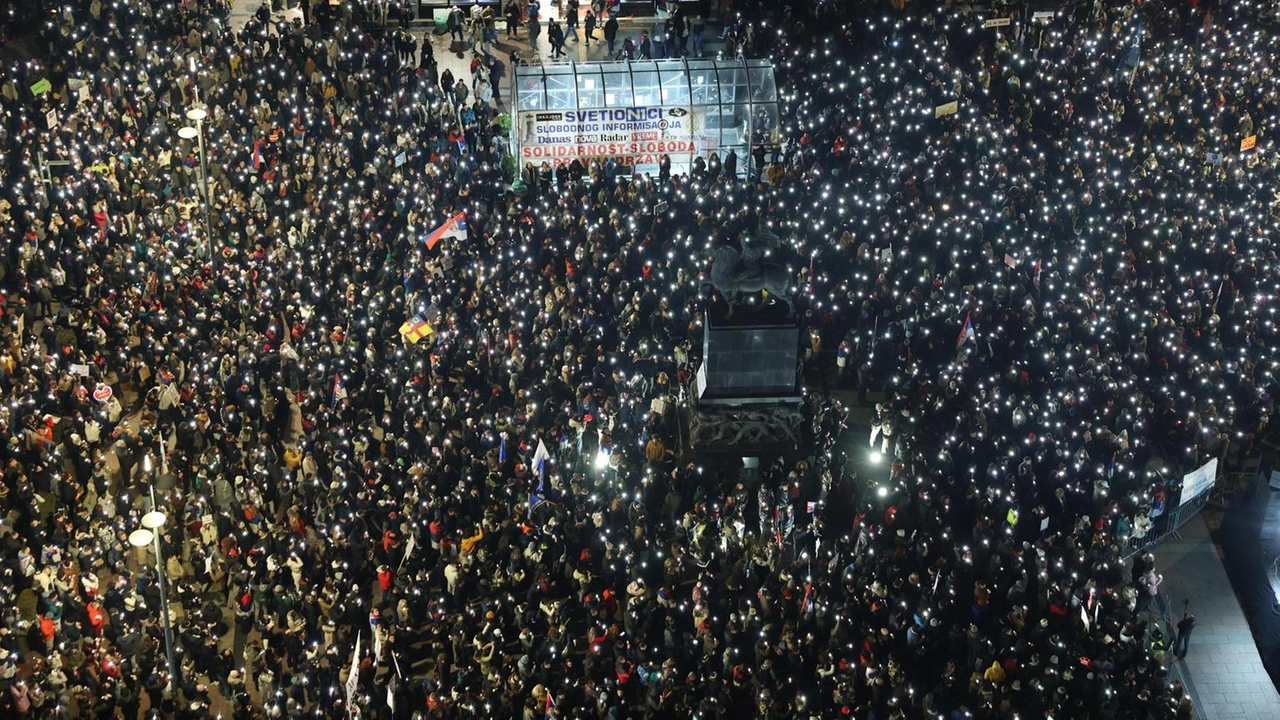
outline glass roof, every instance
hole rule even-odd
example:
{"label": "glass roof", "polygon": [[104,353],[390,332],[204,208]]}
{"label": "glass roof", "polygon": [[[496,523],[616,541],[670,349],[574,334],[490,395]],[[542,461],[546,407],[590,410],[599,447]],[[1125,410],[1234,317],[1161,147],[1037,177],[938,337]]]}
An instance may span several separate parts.
{"label": "glass roof", "polygon": [[766,60],[667,59],[597,63],[565,63],[515,66],[513,75],[515,111],[593,109],[664,105],[777,104],[777,94],[772,65]]}

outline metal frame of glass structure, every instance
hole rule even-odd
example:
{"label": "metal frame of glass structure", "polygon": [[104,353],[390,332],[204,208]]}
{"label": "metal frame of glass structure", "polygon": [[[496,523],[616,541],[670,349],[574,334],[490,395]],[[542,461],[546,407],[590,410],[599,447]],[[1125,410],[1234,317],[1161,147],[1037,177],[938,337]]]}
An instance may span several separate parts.
{"label": "metal frame of glass structure", "polygon": [[[514,99],[511,146],[521,168],[531,163],[601,160],[617,155],[643,173],[656,166],[652,153],[611,153],[602,151],[615,146],[583,144],[571,147],[563,157],[541,157],[523,149],[538,140],[533,118],[544,120],[582,111],[652,108],[687,120],[691,149],[665,153],[671,158],[673,172],[687,171],[695,156],[706,157],[715,152],[722,158],[731,150],[737,151],[739,172],[748,173],[752,146],[774,147],[778,125],[778,95],[772,64],[766,60],[674,59],[514,66],[511,76],[510,97]],[[520,133],[523,124],[529,129]]]}

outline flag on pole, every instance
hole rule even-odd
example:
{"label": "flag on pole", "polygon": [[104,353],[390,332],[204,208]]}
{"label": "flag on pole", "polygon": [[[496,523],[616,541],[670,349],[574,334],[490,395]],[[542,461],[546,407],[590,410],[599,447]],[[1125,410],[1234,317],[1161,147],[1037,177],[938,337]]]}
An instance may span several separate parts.
{"label": "flag on pole", "polygon": [[505,438],[505,434],[500,437],[499,456],[499,463],[505,463],[507,458],[507,454]]}
{"label": "flag on pole", "polygon": [[345,684],[345,689],[349,716],[354,713],[353,704],[359,678],[358,667],[360,656],[362,631],[358,631],[357,639],[352,653],[350,667],[348,673],[348,677]]}
{"label": "flag on pole", "polygon": [[547,699],[544,712],[546,720],[554,720],[555,716],[554,710],[557,707],[549,690],[547,693]]}
{"label": "flag on pole", "polygon": [[549,452],[543,441],[540,438],[532,460],[533,469],[540,479],[540,488],[541,486],[541,480],[545,478],[547,462],[550,458]]}
{"label": "flag on pole", "polygon": [[415,315],[404,322],[398,330],[406,343],[415,344],[421,340],[430,336],[435,332],[431,325],[420,315]]}
{"label": "flag on pole", "polygon": [[815,501],[807,501],[806,504],[806,512],[811,515],[816,512],[816,505],[817,505]]}
{"label": "flag on pole", "polygon": [[1143,27],[1141,19],[1139,17],[1136,27],[1132,44],[1129,47],[1124,57],[1124,64],[1131,68],[1135,68],[1140,64],[1141,44],[1143,33]]}
{"label": "flag on pole", "polygon": [[1033,284],[1037,291],[1040,289],[1041,267],[1041,260],[1037,260],[1034,267],[1033,276]]}
{"label": "flag on pole", "polygon": [[974,338],[975,334],[971,319],[971,315],[966,315],[966,319],[961,331],[957,339],[956,348],[958,349],[963,346],[966,341]]}
{"label": "flag on pole", "polygon": [[547,502],[545,498],[541,493],[542,487],[541,482],[537,491],[530,493],[527,510],[527,517],[531,517],[534,509],[543,503]]}
{"label": "flag on pole", "polygon": [[345,383],[342,378],[340,373],[335,373],[335,376],[332,390],[331,407],[335,407],[339,401],[348,398],[348,393],[345,387]]}
{"label": "flag on pole", "polygon": [[263,139],[254,142],[252,149],[252,167],[256,169],[260,168],[262,164],[262,155],[261,148],[264,143]]}
{"label": "flag on pole", "polygon": [[467,236],[466,214],[465,211],[458,213],[432,232],[424,237],[424,242],[428,250],[433,250],[440,241],[447,238],[454,238],[465,240]]}
{"label": "flag on pole", "polygon": [[407,561],[412,555],[416,547],[416,536],[411,534],[410,534],[406,542],[403,557],[397,569],[402,568]]}

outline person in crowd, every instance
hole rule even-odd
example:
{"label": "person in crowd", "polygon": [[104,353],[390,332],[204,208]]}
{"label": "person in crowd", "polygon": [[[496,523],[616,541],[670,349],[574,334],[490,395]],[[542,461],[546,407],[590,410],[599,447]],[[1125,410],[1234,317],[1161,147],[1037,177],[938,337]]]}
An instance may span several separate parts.
{"label": "person in crowd", "polygon": [[603,25],[603,32],[607,45],[609,58],[615,56],[615,44],[619,28],[619,25],[615,16],[610,15]]}
{"label": "person in crowd", "polygon": [[564,32],[562,28],[553,17],[549,22],[548,31],[548,42],[551,47],[551,58],[557,59],[565,55],[563,50],[565,41]]}
{"label": "person in crowd", "polygon": [[461,42],[465,40],[465,34],[467,22],[467,18],[465,13],[461,7],[457,5],[453,5],[448,11],[447,24],[450,34],[451,41],[456,42]]}
{"label": "person in crowd", "polygon": [[504,11],[504,17],[506,20],[506,37],[509,39],[519,39],[518,31],[522,21],[522,12],[518,0],[510,0],[506,5]]}
{"label": "person in crowd", "polygon": [[590,47],[591,40],[595,38],[595,30],[597,26],[597,17],[593,9],[588,9],[587,13],[583,20],[584,38],[584,46]]}

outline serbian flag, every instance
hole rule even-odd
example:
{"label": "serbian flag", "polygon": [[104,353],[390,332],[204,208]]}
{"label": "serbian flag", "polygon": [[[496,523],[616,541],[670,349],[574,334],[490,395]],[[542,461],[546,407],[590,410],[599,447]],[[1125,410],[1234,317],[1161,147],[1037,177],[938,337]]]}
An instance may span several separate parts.
{"label": "serbian flag", "polygon": [[447,238],[456,238],[464,241],[467,237],[466,214],[463,210],[451,218],[424,238],[424,242],[429,250],[433,250],[440,241]]}
{"label": "serbian flag", "polygon": [[262,165],[262,152],[261,148],[265,141],[260,140],[253,143],[252,156],[252,167],[255,169],[259,169]]}
{"label": "serbian flag", "polygon": [[331,407],[336,406],[339,401],[347,398],[348,394],[343,380],[340,374],[335,374],[332,392],[331,403]]}
{"label": "serbian flag", "polygon": [[1041,267],[1041,261],[1037,260],[1035,264],[1033,275],[1033,284],[1037,291],[1038,291],[1040,287]]}
{"label": "serbian flag", "polygon": [[974,338],[975,332],[971,320],[971,315],[966,315],[966,319],[956,343],[957,350],[965,344],[966,340]]}
{"label": "serbian flag", "polygon": [[431,335],[435,332],[431,325],[420,315],[415,315],[404,322],[399,329],[400,334],[405,341],[411,344],[415,344],[419,341]]}

